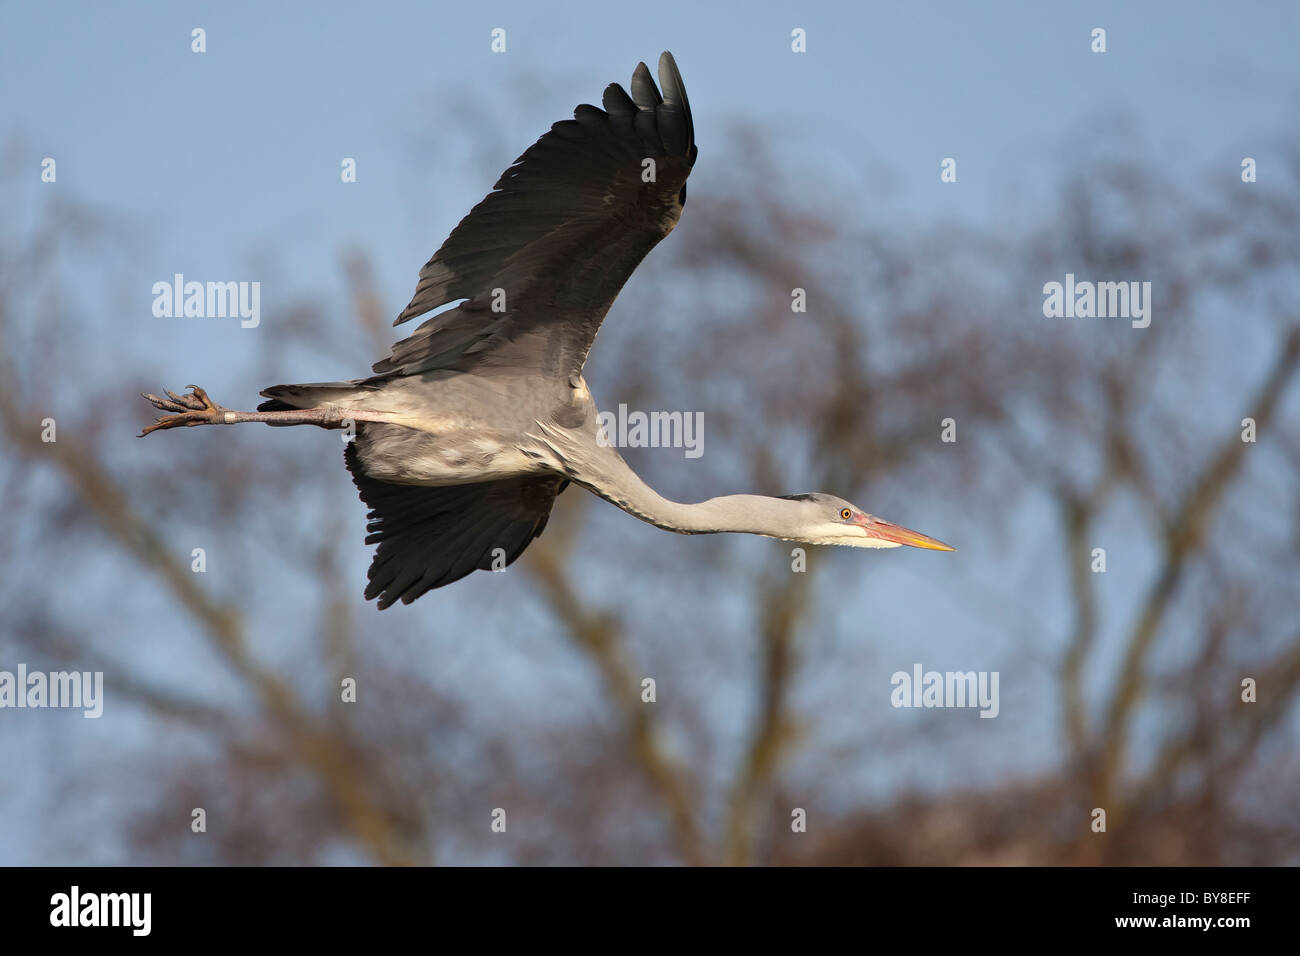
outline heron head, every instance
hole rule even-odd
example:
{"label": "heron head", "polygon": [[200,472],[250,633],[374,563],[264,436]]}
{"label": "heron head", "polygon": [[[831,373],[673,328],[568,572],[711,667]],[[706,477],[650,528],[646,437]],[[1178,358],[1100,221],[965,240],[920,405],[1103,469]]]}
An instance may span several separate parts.
{"label": "heron head", "polygon": [[892,548],[904,545],[931,550],[952,551],[956,549],[936,539],[877,517],[838,497],[821,493],[785,496],[785,500],[800,502],[804,513],[799,538],[810,543],[869,548]]}

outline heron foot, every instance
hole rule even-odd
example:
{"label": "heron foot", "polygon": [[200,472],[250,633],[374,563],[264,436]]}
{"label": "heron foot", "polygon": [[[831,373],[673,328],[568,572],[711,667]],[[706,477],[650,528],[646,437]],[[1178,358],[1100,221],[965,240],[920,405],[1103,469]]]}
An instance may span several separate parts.
{"label": "heron foot", "polygon": [[143,437],[155,431],[170,428],[222,423],[227,409],[213,402],[204,390],[197,386],[189,385],[190,394],[180,395],[165,389],[167,399],[148,393],[141,393],[157,409],[178,413],[158,418],[155,423],[145,427],[138,437]]}

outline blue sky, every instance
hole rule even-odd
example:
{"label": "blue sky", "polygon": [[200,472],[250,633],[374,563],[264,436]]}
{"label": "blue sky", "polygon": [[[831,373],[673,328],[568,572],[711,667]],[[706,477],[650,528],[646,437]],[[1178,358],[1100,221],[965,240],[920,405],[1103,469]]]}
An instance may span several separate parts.
{"label": "blue sky", "polygon": [[[395,309],[406,300],[419,265],[518,152],[578,102],[596,100],[609,80],[626,81],[635,62],[673,49],[690,90],[701,149],[698,189],[745,157],[722,152],[721,126],[738,117],[762,123],[774,148],[814,154],[839,176],[806,183],[810,202],[834,202],[833,183],[866,175],[880,162],[893,174],[887,187],[909,215],[990,217],[1052,179],[1056,166],[1103,137],[1099,127],[1119,115],[1133,117],[1142,148],[1168,159],[1174,173],[1237,160],[1246,148],[1266,164],[1274,144],[1258,137],[1293,127],[1298,104],[1294,60],[1300,8],[1291,3],[944,3],[654,4],[646,23],[607,3],[305,4],[79,3],[3,5],[0,134],[21,133],[30,158],[56,157],[60,188],[133,216],[152,243],[129,287],[145,309],[152,282],[175,271],[224,276],[248,272],[250,257],[273,255],[284,269],[282,285],[263,283],[267,314],[302,290],[339,291],[338,252],[356,244],[375,254],[381,287]],[[456,140],[474,132],[455,122],[457,104],[473,95],[503,124],[503,151],[488,167],[444,169],[422,167],[415,149],[430,136]],[[959,188],[939,189],[936,165],[946,155],[959,161]],[[358,183],[342,185],[338,166],[345,155],[358,159]],[[1107,29],[1109,53],[1088,51],[1093,26]],[[207,53],[191,53],[189,36],[196,25],[207,31]],[[789,52],[793,27],[807,30],[808,53]],[[224,344],[243,352],[252,337],[225,328]],[[507,30],[507,53],[490,52],[492,28]]]}
{"label": "blue sky", "polygon": [[[578,102],[596,102],[608,81],[627,82],[635,63],[674,51],[690,94],[701,155],[690,189],[706,190],[747,158],[722,134],[737,119],[759,124],[776,154],[821,165],[831,174],[802,181],[810,205],[835,205],[846,182],[881,195],[889,216],[920,222],[953,217],[992,227],[1046,196],[1076,154],[1131,146],[1183,179],[1217,166],[1233,177],[1242,154],[1255,156],[1265,177],[1279,141],[1294,134],[1300,102],[1296,55],[1300,5],[1291,2],[907,3],[667,3],[645,5],[597,3],[2,3],[0,10],[0,143],[17,137],[23,171],[37,180],[41,157],[58,160],[58,184],[36,189],[43,201],[62,191],[128,219],[142,243],[112,282],[123,289],[127,319],[151,335],[121,335],[122,324],[98,320],[86,328],[112,354],[180,376],[157,384],[220,383],[224,396],[266,384],[251,376],[264,341],[236,323],[157,323],[150,314],[152,284],[179,271],[198,279],[262,279],[262,323],[309,292],[325,300],[346,296],[339,254],[355,246],[371,254],[388,311],[395,315],[413,290],[418,268],[516,155]],[[350,363],[318,357],[295,381],[362,375],[376,356],[366,353]],[[487,110],[501,143],[490,162],[476,163],[483,128],[465,122],[466,105]],[[939,161],[950,155],[960,163],[957,187],[940,186]],[[429,142],[465,160],[442,168],[421,153]],[[808,53],[792,54],[789,35],[796,26],[807,31]],[[1109,53],[1089,52],[1092,28],[1106,28]],[[358,183],[340,182],[342,158],[357,159]],[[1134,139],[1115,143],[1112,123],[1131,119]],[[491,30],[507,30],[507,53],[490,52]],[[206,30],[207,53],[190,52],[194,27]]]}

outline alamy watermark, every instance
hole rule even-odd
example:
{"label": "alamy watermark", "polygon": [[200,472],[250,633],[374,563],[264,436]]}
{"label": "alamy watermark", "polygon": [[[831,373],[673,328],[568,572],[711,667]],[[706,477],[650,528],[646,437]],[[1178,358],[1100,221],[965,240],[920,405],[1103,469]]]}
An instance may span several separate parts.
{"label": "alamy watermark", "polygon": [[241,328],[256,328],[260,323],[260,281],[197,282],[186,281],[182,273],[175,273],[171,282],[161,281],[154,283],[151,290],[154,297],[152,312],[155,317],[183,317],[214,318],[239,317]]}
{"label": "alamy watermark", "polygon": [[148,936],[151,931],[151,910],[152,894],[148,892],[97,893],[83,892],[78,885],[72,885],[68,893],[56,893],[51,896],[50,925],[56,927],[116,927],[129,928],[134,936]]}
{"label": "alamy watermark", "polygon": [[26,665],[20,663],[16,671],[0,670],[0,708],[61,708],[82,709],[84,718],[99,718],[103,711],[103,672],[58,671],[54,672],[28,671]]}
{"label": "alamy watermark", "polygon": [[891,704],[896,708],[922,707],[927,708],[980,708],[980,718],[995,718],[1000,711],[999,696],[999,672],[953,672],[923,671],[921,663],[914,663],[911,672],[897,671],[891,677]]}
{"label": "alamy watermark", "polygon": [[658,411],[648,412],[636,410],[629,412],[626,403],[617,406],[617,413],[606,411],[598,413],[598,443],[603,447],[660,447],[683,448],[685,458],[699,458],[703,452],[703,412]]}
{"label": "alamy watermark", "polygon": [[1126,281],[1108,282],[1076,281],[1073,273],[1066,273],[1065,282],[1047,281],[1042,290],[1044,295],[1043,314],[1049,318],[1130,318],[1132,328],[1147,328],[1151,321],[1151,282]]}

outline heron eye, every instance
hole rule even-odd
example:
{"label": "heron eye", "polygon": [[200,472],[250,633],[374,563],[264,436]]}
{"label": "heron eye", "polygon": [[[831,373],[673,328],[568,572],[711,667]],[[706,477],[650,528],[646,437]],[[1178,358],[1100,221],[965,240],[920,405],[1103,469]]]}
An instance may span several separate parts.
{"label": "heron eye", "polygon": [[852,516],[852,512],[850,508],[845,508],[841,510],[840,515],[841,519],[845,520],[849,520]]}

